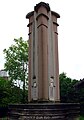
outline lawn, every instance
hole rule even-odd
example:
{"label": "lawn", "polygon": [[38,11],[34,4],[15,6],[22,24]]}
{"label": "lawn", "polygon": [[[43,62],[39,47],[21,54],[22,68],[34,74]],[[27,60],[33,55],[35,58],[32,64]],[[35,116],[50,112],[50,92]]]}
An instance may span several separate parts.
{"label": "lawn", "polygon": [[80,120],[84,120],[84,116],[83,118],[81,115]]}
{"label": "lawn", "polygon": [[4,118],[0,118],[0,120],[8,120],[8,118],[6,117]]}

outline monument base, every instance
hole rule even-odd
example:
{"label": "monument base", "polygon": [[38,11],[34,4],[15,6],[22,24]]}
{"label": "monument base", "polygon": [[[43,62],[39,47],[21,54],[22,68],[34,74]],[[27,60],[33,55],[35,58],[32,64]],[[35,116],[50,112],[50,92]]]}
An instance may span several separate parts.
{"label": "monument base", "polygon": [[75,103],[34,103],[36,104],[32,103],[30,103],[28,104],[13,105],[9,105],[9,120],[78,120],[79,116],[80,105]]}

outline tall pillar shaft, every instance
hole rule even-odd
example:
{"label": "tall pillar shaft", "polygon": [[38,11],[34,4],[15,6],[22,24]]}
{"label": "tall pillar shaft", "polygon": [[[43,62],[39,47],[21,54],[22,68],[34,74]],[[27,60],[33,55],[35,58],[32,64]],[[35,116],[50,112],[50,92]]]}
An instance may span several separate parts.
{"label": "tall pillar shaft", "polygon": [[41,2],[35,6],[34,11],[27,14],[26,18],[30,19],[29,20],[29,25],[28,23],[29,31],[29,81],[28,100],[30,101],[34,100],[41,101],[53,101],[55,102],[60,100],[59,85],[59,70],[58,53],[58,37],[57,26],[58,26],[57,22],[57,18],[61,17],[56,13],[51,11],[49,5],[45,3]]}
{"label": "tall pillar shaft", "polygon": [[38,81],[39,79],[38,84],[38,88],[39,92],[38,94],[38,98],[42,100],[48,100],[48,50],[47,52],[48,46],[48,31],[47,33],[48,29],[48,21],[46,17],[47,16],[47,12],[46,7],[45,9],[42,5],[38,10],[38,14],[39,14],[37,17],[37,21],[38,35]]}

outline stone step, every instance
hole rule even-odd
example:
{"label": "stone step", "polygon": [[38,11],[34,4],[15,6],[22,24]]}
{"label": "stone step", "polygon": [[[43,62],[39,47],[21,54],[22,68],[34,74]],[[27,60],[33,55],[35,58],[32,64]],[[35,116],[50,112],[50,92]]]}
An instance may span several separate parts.
{"label": "stone step", "polygon": [[72,119],[79,116],[79,108],[80,110],[79,104],[61,104],[57,103],[59,104],[55,104],[49,103],[51,104],[47,103],[49,104],[45,103],[47,104],[38,103],[40,104],[30,104],[24,105],[26,104],[22,105],[9,105],[9,116],[10,120],[69,120],[69,118],[71,118],[70,120],[74,120]]}

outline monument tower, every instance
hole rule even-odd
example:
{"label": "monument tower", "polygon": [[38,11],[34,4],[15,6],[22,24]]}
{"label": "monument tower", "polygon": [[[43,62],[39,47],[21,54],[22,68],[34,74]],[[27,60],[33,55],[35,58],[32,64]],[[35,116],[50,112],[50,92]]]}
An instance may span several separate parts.
{"label": "monument tower", "polygon": [[79,104],[75,103],[59,103],[60,99],[59,82],[59,69],[58,50],[58,33],[57,29],[58,25],[57,20],[60,16],[58,13],[51,11],[49,6],[47,3],[41,2],[34,7],[34,11],[31,12],[26,15],[26,18],[29,19],[29,25],[28,23],[29,31],[29,75],[28,102],[29,100],[28,104],[17,104],[9,105],[9,119],[12,120],[78,120],[79,116]]}
{"label": "monument tower", "polygon": [[49,4],[43,3],[45,2],[41,2],[34,7],[34,11],[31,12],[26,15],[26,18],[29,19],[29,25],[28,23],[29,31],[29,87],[28,98],[29,102],[30,102],[34,100],[39,101],[52,101],[57,102],[55,101],[60,101],[59,84],[59,69],[58,52],[58,35],[57,26],[58,28],[57,18],[60,18],[60,15],[57,13],[50,10]]}

